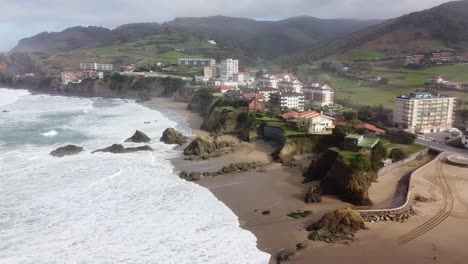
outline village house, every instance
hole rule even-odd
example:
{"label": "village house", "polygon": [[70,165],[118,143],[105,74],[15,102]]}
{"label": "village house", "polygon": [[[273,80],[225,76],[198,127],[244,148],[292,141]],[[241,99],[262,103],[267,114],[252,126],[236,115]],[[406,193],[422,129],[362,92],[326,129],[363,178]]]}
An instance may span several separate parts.
{"label": "village house", "polygon": [[128,64],[130,65],[126,65],[122,66],[123,73],[124,72],[133,72],[135,68],[134,64]]}
{"label": "village house", "polygon": [[103,64],[92,62],[83,62],[81,63],[80,64],[80,69],[82,70],[86,70],[99,71],[108,72],[113,71],[113,64]]}
{"label": "village house", "polygon": [[264,88],[271,88],[276,89],[278,88],[277,84],[279,80],[277,76],[269,74],[264,74],[258,79],[257,84],[259,87]]}
{"label": "village house", "polygon": [[270,103],[276,105],[282,109],[285,110],[290,109],[294,109],[299,111],[303,111],[304,109],[305,98],[304,95],[296,93],[289,93],[277,92],[279,93],[274,93],[270,94]]}
{"label": "village house", "polygon": [[100,72],[88,70],[86,71],[69,71],[61,72],[61,81],[63,85],[67,85],[70,83],[81,83],[83,80],[88,79],[102,79],[104,76],[103,72]]}
{"label": "village house", "polygon": [[425,55],[420,54],[416,54],[414,55],[406,56],[404,60],[404,64],[405,66],[410,65],[421,65],[425,58]]}
{"label": "village house", "polygon": [[381,140],[377,138],[369,138],[359,134],[349,134],[345,137],[344,142],[344,150],[349,151],[358,151],[366,153],[370,152],[378,143]]}
{"label": "village house", "polygon": [[371,124],[367,123],[363,123],[353,126],[353,127],[358,130],[362,130],[367,132],[369,133],[373,133],[376,135],[381,135],[385,134],[385,130],[378,128],[375,126]]}
{"label": "village house", "polygon": [[321,84],[317,83],[313,83],[303,88],[303,92],[306,100],[306,106],[314,108],[320,108],[326,106],[330,106],[334,105],[334,89],[326,83]]}
{"label": "village house", "polygon": [[313,111],[307,111],[303,112],[289,112],[282,115],[282,118],[288,122],[294,124],[299,130],[308,132],[310,134],[332,134],[333,130],[335,127],[334,123],[335,119],[329,116]]}
{"label": "village house", "polygon": [[249,107],[249,111],[252,112],[263,112],[265,111],[265,107],[264,106],[259,100],[257,97],[253,97],[255,98],[251,99],[248,105]]}
{"label": "village house", "polygon": [[283,92],[288,92],[302,94],[303,92],[303,84],[297,79],[293,78],[289,78],[278,82],[277,87],[278,85],[278,90],[282,91]]}

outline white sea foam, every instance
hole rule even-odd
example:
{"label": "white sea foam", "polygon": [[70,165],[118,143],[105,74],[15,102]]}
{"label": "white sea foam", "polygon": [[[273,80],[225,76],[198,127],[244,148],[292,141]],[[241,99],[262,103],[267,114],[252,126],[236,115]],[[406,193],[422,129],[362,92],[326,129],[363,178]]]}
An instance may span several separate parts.
{"label": "white sea foam", "polygon": [[[92,150],[123,142],[137,130],[141,130],[153,138],[159,138],[165,128],[177,125],[158,112],[150,110],[132,102],[126,103],[119,100],[94,100],[74,98],[28,95],[8,105],[14,115],[10,118],[0,118],[0,140],[5,143],[0,150],[0,263],[178,263],[268,263],[269,255],[256,249],[256,239],[250,232],[240,229],[237,217],[206,189],[180,179],[172,173],[173,168],[168,159],[181,154],[156,140],[150,144],[156,150],[151,153],[137,153],[117,155],[107,153],[91,154]],[[70,143],[84,147],[85,151],[79,155],[56,158],[49,155],[51,150]],[[37,133],[34,129],[66,126],[67,130],[54,137],[34,137]],[[94,110],[83,113],[92,101]],[[23,143],[18,144],[18,132]],[[158,119],[148,125],[144,122]]]}
{"label": "white sea foam", "polygon": [[8,105],[13,103],[23,96],[30,94],[27,90],[13,90],[2,88],[0,88],[0,107],[3,106]]}
{"label": "white sea foam", "polygon": [[59,134],[58,133],[56,130],[52,130],[44,133],[41,133],[41,135],[48,137],[53,137]]}

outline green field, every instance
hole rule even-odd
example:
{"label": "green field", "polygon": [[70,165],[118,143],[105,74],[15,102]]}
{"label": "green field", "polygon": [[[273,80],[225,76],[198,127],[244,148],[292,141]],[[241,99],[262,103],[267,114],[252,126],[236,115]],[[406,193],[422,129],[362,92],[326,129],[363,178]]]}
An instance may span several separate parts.
{"label": "green field", "polygon": [[342,156],[344,161],[348,164],[351,164],[359,153],[357,152],[341,150],[335,147],[329,149],[332,150],[338,153]]}

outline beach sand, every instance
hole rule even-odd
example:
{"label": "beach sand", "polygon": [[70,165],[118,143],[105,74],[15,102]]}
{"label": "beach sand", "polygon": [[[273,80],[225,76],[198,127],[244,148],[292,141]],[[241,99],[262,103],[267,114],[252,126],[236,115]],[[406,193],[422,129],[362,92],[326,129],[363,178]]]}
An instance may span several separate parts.
{"label": "beach sand", "polygon": [[[416,193],[432,198],[436,201],[428,203],[417,203],[414,208],[419,214],[404,223],[367,223],[369,230],[359,232],[356,236],[356,240],[348,245],[340,244],[330,244],[308,241],[306,227],[320,219],[326,213],[337,209],[354,206],[342,202],[334,197],[325,196],[321,204],[305,204],[303,200],[306,190],[315,183],[302,184],[301,168],[285,167],[275,162],[265,167],[263,172],[251,172],[225,175],[203,179],[198,184],[207,188],[221,201],[225,204],[238,216],[241,227],[252,232],[257,238],[257,245],[259,249],[272,255],[271,263],[275,263],[274,258],[282,249],[294,248],[297,243],[305,242],[309,247],[300,253],[292,263],[337,263],[341,262],[358,263],[468,263],[468,253],[463,242],[468,238],[468,229],[464,228],[468,222],[468,170],[444,164],[452,188],[456,194],[455,207],[456,217],[452,216],[429,232],[402,246],[397,245],[398,237],[420,225],[435,215],[444,203],[434,177],[435,168],[431,165],[426,166],[414,182],[417,186]],[[218,158],[204,161],[187,161],[180,157],[172,161],[176,171],[216,171],[230,163],[259,161],[271,162],[271,154],[279,146],[265,141],[258,141],[254,143],[242,143],[240,148],[234,152]],[[378,183],[373,185],[370,191],[370,198],[376,201],[376,207],[394,205],[402,200],[397,183],[406,175],[416,169],[419,164],[410,164],[380,178]],[[203,135],[207,133],[200,130],[202,119],[198,114],[186,111],[186,103],[174,102],[170,99],[159,98],[144,104],[157,110],[162,107],[174,110],[189,121],[195,135]],[[297,210],[309,210],[314,212],[309,218],[297,220],[286,215]],[[432,257],[436,251],[439,260],[435,262]],[[270,211],[270,215],[261,215],[266,210]]]}

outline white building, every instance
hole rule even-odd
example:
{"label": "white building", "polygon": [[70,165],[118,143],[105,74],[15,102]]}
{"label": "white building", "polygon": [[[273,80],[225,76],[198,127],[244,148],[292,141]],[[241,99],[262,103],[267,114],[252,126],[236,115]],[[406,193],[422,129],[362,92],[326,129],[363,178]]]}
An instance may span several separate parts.
{"label": "white building", "polygon": [[303,92],[303,83],[296,79],[288,78],[289,79],[285,79],[277,83],[278,90],[282,91],[280,92],[293,93],[297,93],[302,94]]}
{"label": "white building", "polygon": [[306,99],[306,106],[314,108],[320,108],[326,106],[330,106],[334,104],[334,89],[327,84],[314,83],[310,85],[303,88],[303,92]]}
{"label": "white building", "polygon": [[304,109],[305,98],[304,95],[296,93],[284,93],[280,92],[278,93],[274,93],[270,94],[270,103],[274,104],[278,106],[282,109],[294,109],[299,111],[303,111]]}
{"label": "white building", "polygon": [[273,88],[258,88],[257,90],[256,88],[256,93],[259,93],[264,95],[264,100],[265,102],[269,102],[270,100],[270,95],[278,92],[278,90]]}
{"label": "white building", "polygon": [[113,65],[111,64],[103,64],[92,62],[83,62],[81,63],[80,64],[80,69],[82,70],[86,70],[103,71],[113,71]]}
{"label": "white building", "polygon": [[265,74],[259,78],[257,84],[259,87],[268,88],[272,88],[277,89],[278,87],[277,85],[279,81],[279,79],[277,76],[269,74]]}
{"label": "white building", "polygon": [[239,60],[227,59],[222,61],[221,60],[220,71],[221,79],[226,81],[231,80],[233,80],[233,75],[239,72],[238,68],[239,64]]}
{"label": "white building", "polygon": [[411,93],[410,96],[401,95],[395,99],[395,103],[393,117],[393,122],[399,127],[411,133],[427,133],[448,131],[452,126],[454,114],[455,101],[455,97],[449,97],[427,93]]}
{"label": "white building", "polygon": [[241,83],[245,82],[249,82],[250,80],[250,73],[246,72],[238,72],[233,74],[233,81],[237,82],[241,82]]}
{"label": "white building", "polygon": [[282,117],[289,122],[295,123],[296,127],[301,130],[306,131],[310,134],[332,134],[333,130],[335,127],[334,123],[335,119],[329,116],[313,111],[306,111],[301,113],[293,112],[285,113]]}
{"label": "white building", "polygon": [[215,59],[203,58],[179,58],[178,63],[179,66],[192,67],[212,66],[216,64],[216,60]]}

